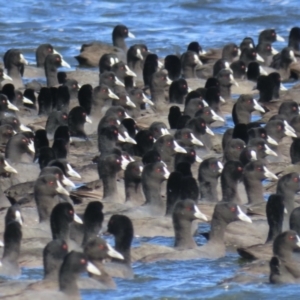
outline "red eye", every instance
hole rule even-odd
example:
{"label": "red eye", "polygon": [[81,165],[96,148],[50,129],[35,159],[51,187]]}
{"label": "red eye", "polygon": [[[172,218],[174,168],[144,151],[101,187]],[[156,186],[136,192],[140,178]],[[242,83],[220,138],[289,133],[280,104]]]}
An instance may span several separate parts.
{"label": "red eye", "polygon": [[294,182],[298,182],[300,180],[298,179],[300,178],[297,177],[293,178],[293,180]]}
{"label": "red eye", "polygon": [[120,164],[120,160],[118,159],[115,161],[119,164]]}
{"label": "red eye", "polygon": [[269,50],[272,48],[269,46],[266,48]]}
{"label": "red eye", "polygon": [[292,235],[291,234],[288,238],[290,239],[288,240],[296,240],[296,236]]}
{"label": "red eye", "polygon": [[266,136],[263,132],[261,135],[262,138],[265,138]]}
{"label": "red eye", "polygon": [[209,115],[209,111],[208,111],[204,113],[207,115]]}
{"label": "red eye", "polygon": [[69,212],[70,215],[73,215],[74,213],[73,209],[72,211],[71,209]]}
{"label": "red eye", "polygon": [[67,116],[65,115],[63,115],[63,119],[67,119]]}
{"label": "red eye", "polygon": [[167,145],[170,146],[171,146],[171,142],[168,142]]}
{"label": "red eye", "polygon": [[116,130],[113,131],[115,132],[113,133],[118,134],[118,131]]}
{"label": "red eye", "polygon": [[58,58],[57,56],[56,61],[58,61],[59,63],[60,59],[59,56]]}
{"label": "red eye", "polygon": [[111,76],[108,78],[112,80],[114,78]]}
{"label": "red eye", "polygon": [[258,149],[262,149],[262,145],[258,145]]}
{"label": "red eye", "polygon": [[119,114],[117,115],[122,116],[122,113],[120,112],[117,113]]}
{"label": "red eye", "polygon": [[243,65],[240,67],[243,69],[245,69],[245,66]]}
{"label": "red eye", "polygon": [[160,173],[161,171],[161,169],[159,168],[155,170],[157,171],[155,172]]}
{"label": "red eye", "polygon": [[239,166],[237,169],[238,171],[242,171],[243,170],[242,167]]}
{"label": "red eye", "polygon": [[239,146],[235,147],[238,149],[241,149],[241,147]]}
{"label": "red eye", "polygon": [[77,88],[77,85],[75,84],[73,84],[73,88]]}
{"label": "red eye", "polygon": [[183,85],[183,88],[186,88],[186,85]]}
{"label": "red eye", "polygon": [[211,164],[211,168],[214,169],[218,166],[215,164]]}
{"label": "red eye", "polygon": [[275,36],[275,32],[272,32],[272,36]]}
{"label": "red eye", "polygon": [[250,100],[246,100],[248,101],[246,102],[250,104],[252,101]]}
{"label": "red eye", "polygon": [[201,126],[204,127],[205,127],[205,123],[201,123]]}
{"label": "red eye", "polygon": [[184,135],[185,138],[189,138],[189,135],[187,134]]}
{"label": "red eye", "polygon": [[12,121],[15,123],[17,123],[17,120]]}
{"label": "red eye", "polygon": [[149,139],[152,140],[154,138],[151,136],[149,136]]}
{"label": "red eye", "polygon": [[282,126],[280,125],[278,125],[277,128],[280,132],[282,130]]}
{"label": "red eye", "polygon": [[55,182],[51,181],[47,183],[51,186],[55,185],[54,184],[54,183]]}
{"label": "red eye", "polygon": [[127,29],[124,29],[125,34],[127,31]]}
{"label": "red eye", "polygon": [[124,67],[122,66],[119,68],[122,70],[124,70]]}
{"label": "red eye", "polygon": [[81,258],[80,263],[84,265],[85,264],[88,262],[84,259],[82,259]]}
{"label": "red eye", "polygon": [[165,80],[165,77],[161,77],[161,80]]}
{"label": "red eye", "polygon": [[26,139],[22,139],[22,142],[27,143],[27,140]]}
{"label": "red eye", "polygon": [[195,156],[195,152],[192,151],[191,154],[193,156]]}
{"label": "red eye", "polygon": [[86,116],[86,113],[82,113],[83,116]]}
{"label": "red eye", "polygon": [[99,245],[99,249],[102,250],[104,249],[104,245]]}
{"label": "red eye", "polygon": [[145,52],[147,50],[144,48],[142,48],[142,51]]}
{"label": "red eye", "polygon": [[230,210],[232,212],[236,212],[236,207],[234,206],[235,207],[231,207]]}
{"label": "red eye", "polygon": [[187,212],[188,211],[192,211],[194,209],[191,207],[186,207]]}
{"label": "red eye", "polygon": [[62,249],[67,250],[68,248],[67,244],[63,244],[62,247]]}
{"label": "red eye", "polygon": [[58,180],[59,178],[59,174],[55,174],[55,176]]}
{"label": "red eye", "polygon": [[2,103],[6,103],[6,100],[2,100]]}
{"label": "red eye", "polygon": [[297,107],[294,106],[293,109],[295,112],[297,109]]}
{"label": "red eye", "polygon": [[256,52],[253,52],[252,55],[255,56],[256,54]]}

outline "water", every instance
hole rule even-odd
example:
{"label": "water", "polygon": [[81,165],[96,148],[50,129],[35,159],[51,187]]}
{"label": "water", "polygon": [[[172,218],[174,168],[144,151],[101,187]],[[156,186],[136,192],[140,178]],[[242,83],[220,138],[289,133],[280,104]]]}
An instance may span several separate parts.
{"label": "water", "polygon": [[[228,42],[236,42],[238,45],[245,36],[252,36],[256,42],[260,31],[266,28],[275,28],[279,34],[287,40],[289,30],[294,26],[299,25],[299,0],[250,0],[246,1],[234,0],[160,0],[144,1],[140,0],[124,1],[102,1],[66,0],[54,1],[21,0],[17,1],[2,1],[0,13],[0,57],[10,48],[21,48],[28,62],[35,64],[34,50],[41,43],[50,43],[63,55],[65,60],[74,68],[78,65],[73,57],[78,54],[81,44],[97,40],[111,43],[111,33],[114,26],[119,23],[126,24],[137,39],[127,39],[127,44],[146,43],[149,49],[162,57],[171,53],[182,53],[191,41],[198,40],[204,49],[221,46]],[[91,300],[103,297],[110,299],[252,299],[271,299],[276,295],[276,299],[298,299],[298,287],[289,285],[275,286],[267,284],[254,284],[242,285],[238,284],[220,285],[221,281],[233,275],[240,266],[237,253],[228,253],[226,257],[215,261],[203,260],[176,262],[163,262],[146,264],[136,263],[134,267],[136,276],[133,281],[116,279],[118,289],[114,291],[86,291],[82,293],[83,299]],[[157,237],[152,239],[135,238],[134,246],[146,241],[171,246],[172,238]],[[42,269],[23,269],[22,279],[42,279]],[[218,129],[218,133],[224,132],[228,126],[232,126],[231,119],[227,118],[225,128]],[[275,43],[274,47],[280,50],[286,43]],[[201,244],[205,242],[201,237],[197,237],[197,243]],[[267,281],[264,276],[261,281]]]}

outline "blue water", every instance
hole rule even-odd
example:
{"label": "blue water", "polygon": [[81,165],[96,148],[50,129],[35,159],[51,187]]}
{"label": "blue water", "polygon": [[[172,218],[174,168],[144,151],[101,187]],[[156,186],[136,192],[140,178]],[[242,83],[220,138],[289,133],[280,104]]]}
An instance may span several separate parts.
{"label": "blue water", "polygon": [[[36,63],[34,51],[39,44],[49,42],[63,55],[65,60],[75,68],[77,64],[73,57],[78,54],[81,44],[96,40],[111,43],[111,30],[117,23],[126,24],[137,39],[127,39],[127,44],[146,43],[149,49],[162,57],[171,53],[182,53],[190,42],[196,40],[206,49],[221,46],[229,42],[239,43],[245,36],[252,36],[256,42],[260,31],[266,28],[275,28],[279,34],[287,40],[289,30],[294,26],[299,26],[299,0],[250,0],[246,1],[234,0],[159,0],[145,1],[141,0],[123,1],[60,0],[56,1],[19,0],[17,1],[2,1],[0,12],[0,57],[10,48],[21,48],[25,57],[32,64]],[[218,285],[221,281],[233,275],[241,266],[236,253],[228,253],[226,257],[215,261],[203,260],[179,262],[163,262],[146,264],[134,263],[135,279],[130,281],[117,279],[118,290],[112,291],[86,291],[82,293],[83,299],[98,299],[103,296],[109,299],[268,299],[299,299],[299,292],[297,286],[273,286],[266,284],[242,284]],[[137,246],[144,241],[172,246],[172,238],[157,237],[153,239],[136,238],[133,245]],[[40,269],[23,269],[22,278],[39,279],[43,276]],[[224,132],[228,126],[232,126],[232,120],[227,117],[225,127],[218,129],[218,133]],[[274,47],[279,50],[287,44],[275,43]],[[197,244],[205,243],[202,237],[197,237]]]}

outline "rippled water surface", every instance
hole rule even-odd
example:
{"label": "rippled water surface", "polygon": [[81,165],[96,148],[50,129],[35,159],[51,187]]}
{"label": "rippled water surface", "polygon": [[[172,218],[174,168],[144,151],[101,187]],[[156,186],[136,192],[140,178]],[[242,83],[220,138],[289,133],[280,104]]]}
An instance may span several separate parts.
{"label": "rippled water surface", "polygon": [[[125,23],[136,36],[135,40],[126,40],[129,45],[136,43],[146,43],[149,49],[162,57],[168,54],[183,52],[191,41],[199,41],[203,48],[219,47],[228,42],[235,42],[239,44],[244,37],[251,36],[257,41],[258,33],[265,28],[275,28],[279,34],[287,39],[290,28],[299,25],[299,0],[250,0],[246,1],[234,0],[159,0],[103,1],[66,0],[56,1],[20,0],[16,1],[2,1],[0,12],[0,56],[10,48],[20,48],[30,63],[35,64],[34,50],[39,44],[49,42],[57,49],[72,66],[76,68],[76,61],[73,57],[78,54],[81,44],[97,40],[111,43],[111,32],[116,23]],[[299,288],[295,286],[272,286],[268,284],[242,285],[237,284],[219,285],[222,280],[233,275],[240,265],[237,253],[228,253],[226,257],[215,261],[203,260],[179,262],[164,262],[147,264],[135,263],[134,268],[136,276],[134,280],[116,280],[119,289],[112,291],[86,291],[82,293],[83,299],[99,299],[103,297],[109,299],[299,299]],[[172,239],[158,237],[154,239],[135,239],[135,245],[145,241],[172,246]],[[42,269],[24,269],[22,278],[38,279],[42,277]],[[274,46],[278,49],[282,48],[285,44],[279,43]],[[205,243],[203,239],[197,237],[198,244]],[[226,126],[231,125],[229,117]],[[264,276],[261,281],[267,281]]]}

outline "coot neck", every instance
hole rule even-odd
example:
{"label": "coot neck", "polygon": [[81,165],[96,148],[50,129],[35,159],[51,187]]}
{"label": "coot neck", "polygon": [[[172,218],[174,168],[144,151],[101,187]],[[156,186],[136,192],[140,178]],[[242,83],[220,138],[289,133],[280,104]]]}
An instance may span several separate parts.
{"label": "coot neck", "polygon": [[167,184],[167,193],[166,210],[166,216],[171,216],[173,211],[174,206],[177,201],[179,197],[180,187],[177,189],[176,187],[176,191],[174,188],[174,191],[169,191],[168,186]]}
{"label": "coot neck", "polygon": [[101,178],[103,182],[103,198],[110,197],[116,195],[117,191],[117,182],[116,173],[112,173],[114,174],[110,174],[102,175]]}
{"label": "coot neck", "polygon": [[[55,259],[52,259],[51,264],[50,262],[46,262],[44,261],[44,276],[44,280],[49,280],[57,282],[58,280],[59,271],[62,264],[62,262]],[[48,259],[47,258],[43,258],[45,259],[43,260]]]}
{"label": "coot neck", "polygon": [[116,47],[123,49],[125,51],[127,51],[127,47],[125,41],[123,37],[113,37],[113,45]]}
{"label": "coot neck", "polygon": [[18,149],[18,145],[15,146],[10,144],[8,148],[7,154],[6,157],[10,159],[12,161],[16,163],[20,162],[22,157],[22,155],[26,153],[25,151],[21,151]]}
{"label": "coot neck", "polygon": [[59,282],[60,290],[67,295],[71,297],[73,298],[71,299],[80,299],[80,296],[77,284],[77,280],[79,276],[79,274],[77,274],[71,271],[66,270],[66,266],[64,265],[63,265],[60,271],[59,278]]}
{"label": "coot neck", "polygon": [[166,166],[173,168],[170,166],[174,165],[172,164],[173,158],[172,154],[173,150],[169,149],[160,148],[159,150],[158,148],[158,151],[161,157],[161,160],[165,162],[168,165]]}
{"label": "coot neck", "polygon": [[83,246],[91,239],[96,237],[100,231],[102,226],[102,225],[100,221],[90,222],[85,220],[84,223],[84,235],[82,243],[82,247]]}
{"label": "coot neck", "polygon": [[263,187],[261,182],[258,178],[258,180],[251,178],[248,177],[246,172],[243,179],[247,195],[248,199],[248,203],[252,204],[256,203],[260,203],[264,201],[263,194]]}
{"label": "coot neck", "polygon": [[251,113],[244,109],[241,103],[236,103],[235,110],[236,116],[238,120],[238,123],[242,123],[246,124],[250,123],[251,119]]}
{"label": "coot neck", "polygon": [[142,72],[141,64],[140,63],[140,59],[139,59],[135,57],[131,57],[130,60],[127,60],[128,67],[136,73],[141,74]]}
{"label": "coot neck", "polygon": [[125,201],[137,202],[141,199],[142,199],[141,180],[136,181],[138,180],[133,181],[126,178],[125,178],[124,182],[125,186],[125,195],[126,199]]}
{"label": "coot neck", "polygon": [[154,180],[148,176],[142,180],[142,186],[143,190],[146,200],[145,205],[150,205],[148,206],[156,207],[160,209],[164,212],[165,210],[164,204],[161,198],[161,182]]}
{"label": "coot neck", "polygon": [[260,96],[259,101],[262,102],[267,102],[271,101],[273,97],[273,93],[271,89],[265,89],[261,91],[260,92]]}
{"label": "coot neck", "polygon": [[99,260],[90,259],[91,263],[93,264],[100,270],[101,274],[101,276],[90,273],[88,273],[90,277],[102,283],[107,287],[114,288],[112,289],[116,288],[116,285],[114,281],[110,275],[106,272],[102,262],[103,261]]}
{"label": "coot neck", "polygon": [[295,192],[287,189],[283,189],[279,187],[277,189],[277,194],[279,194],[283,196],[283,202],[285,207],[287,211],[287,215],[285,215],[288,219],[289,220],[291,214],[294,208],[295,203],[294,202]]}
{"label": "coot neck", "polygon": [[237,186],[238,182],[230,176],[224,176],[222,173],[221,180],[222,196],[222,201],[236,203],[240,203],[241,201],[238,194],[237,190]]}
{"label": "coot neck", "polygon": [[272,99],[278,99],[280,97],[279,92],[280,89],[280,85],[276,84],[275,83],[272,91]]}
{"label": "coot neck", "polygon": [[182,104],[184,103],[184,95],[183,95],[178,91],[176,90],[172,95],[172,101],[173,103]]}
{"label": "coot neck", "polygon": [[68,221],[63,217],[58,217],[60,218],[55,218],[55,220],[51,221],[51,226],[52,236],[53,240],[58,239],[60,239],[66,241],[67,244],[69,244],[70,228]]}
{"label": "coot neck", "polygon": [[47,85],[48,87],[52,87],[58,85],[59,83],[58,84],[57,74],[57,70],[56,66],[52,65],[45,65],[45,73],[47,81]]}
{"label": "coot neck", "polygon": [[224,238],[226,227],[227,225],[225,221],[219,219],[215,216],[213,216],[211,223],[211,229],[209,237],[209,242],[224,244]]}
{"label": "coot neck", "polygon": [[216,202],[218,201],[217,186],[218,182],[217,179],[214,179],[202,181],[200,178],[200,180],[199,188],[200,192],[201,200],[204,200],[212,202]]}
{"label": "coot neck", "polygon": [[21,243],[22,237],[22,233],[21,226],[18,222],[14,221],[13,221],[6,225],[6,226],[4,234],[4,250],[2,258],[2,262],[3,264],[8,263],[11,265],[18,267],[18,260],[20,252]]}
{"label": "coot neck", "polygon": [[271,218],[272,219],[268,220],[269,225],[269,229],[268,236],[266,242],[266,243],[271,242],[273,242],[276,237],[282,232],[282,223],[278,220],[274,220]]}
{"label": "coot neck", "polygon": [[280,67],[287,71],[289,67],[292,62],[290,59],[281,59],[280,63]]}
{"label": "coot neck", "polygon": [[197,248],[197,245],[194,240],[191,233],[191,229],[192,225],[191,221],[187,220],[183,220],[178,217],[177,215],[173,215],[173,224],[175,235],[175,240],[174,247],[175,247],[182,250],[183,249],[192,249]]}
{"label": "coot neck", "polygon": [[82,124],[77,124],[76,126],[72,125],[70,127],[70,135],[76,137],[82,138],[86,138],[86,135],[84,131],[84,125]]}
{"label": "coot neck", "polygon": [[196,68],[191,66],[185,65],[183,65],[182,72],[184,78],[196,78],[195,69]]}
{"label": "coot neck", "polygon": [[288,47],[292,48],[294,51],[299,51],[300,49],[300,44],[298,40],[294,39],[290,38],[292,39],[289,39],[289,42]]}
{"label": "coot neck", "polygon": [[[39,222],[46,222],[50,220],[50,216],[53,209],[56,204],[58,203],[55,198],[54,198],[50,196],[41,195],[41,192],[37,191],[35,191],[35,199],[37,207],[39,218]],[[38,199],[41,197],[43,199]]]}
{"label": "coot neck", "polygon": [[122,254],[124,258],[124,260],[114,259],[112,259],[112,261],[120,263],[125,263],[123,264],[131,265],[131,245],[133,237],[133,232],[130,230],[126,230],[125,228],[124,232],[120,233],[115,235],[115,250]]}
{"label": "coot neck", "polygon": [[10,76],[13,80],[18,80],[22,81],[22,78],[20,72],[20,67],[17,66],[13,64],[10,64],[7,69],[7,73],[9,77]]}
{"label": "coot neck", "polygon": [[102,140],[101,136],[98,143],[98,148],[101,153],[102,154],[110,152],[115,146],[116,148],[116,141],[108,139],[109,138],[103,138]]}
{"label": "coot neck", "polygon": [[231,99],[231,84],[227,85],[220,85],[220,94],[225,100],[230,99]]}
{"label": "coot neck", "polygon": [[164,102],[165,99],[164,94],[164,87],[159,87],[155,86],[155,87],[151,85],[151,82],[150,84],[150,90],[152,103],[153,101],[156,105],[156,103],[158,104],[160,102]]}

